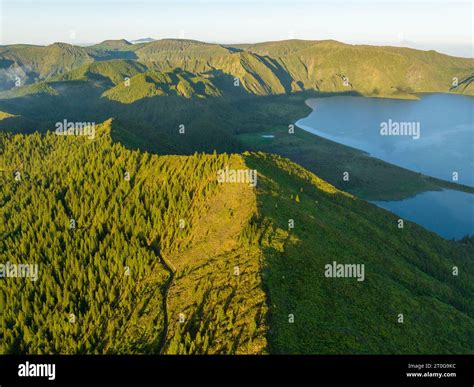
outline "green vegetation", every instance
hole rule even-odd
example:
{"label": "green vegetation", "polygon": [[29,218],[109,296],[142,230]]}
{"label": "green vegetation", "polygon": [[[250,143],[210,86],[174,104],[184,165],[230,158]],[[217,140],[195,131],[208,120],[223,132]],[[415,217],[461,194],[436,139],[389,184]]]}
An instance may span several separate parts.
{"label": "green vegetation", "polygon": [[[288,125],[307,114],[309,110],[303,103],[306,98],[342,94],[399,98],[416,98],[415,92],[446,92],[472,94],[472,77],[473,59],[451,57],[431,51],[423,51],[404,48],[349,45],[333,41],[309,41],[293,40],[246,45],[226,46],[189,40],[164,39],[134,45],[125,40],[109,40],[87,48],[58,43],[44,47],[25,45],[4,46],[0,48],[0,88],[8,89],[0,93],[0,110],[13,116],[0,121],[0,130],[29,133],[37,130],[43,132],[65,119],[77,121],[101,122],[112,116],[120,123],[111,135],[126,146],[162,154],[191,154],[195,152],[240,152],[247,149],[267,151],[285,156],[309,169],[339,188],[369,200],[391,200],[405,198],[424,191],[448,188],[473,192],[470,188],[420,175],[369,157],[363,153],[297,130],[294,136],[285,136]],[[342,171],[351,171],[350,183],[341,180]],[[13,87],[16,75],[22,80],[23,87]],[[272,140],[260,138],[263,133],[277,136]],[[458,86],[453,86],[453,78],[458,78]]]}
{"label": "green vegetation", "polygon": [[128,50],[132,47],[132,43],[124,39],[121,39],[117,40],[107,40],[95,45],[89,47],[97,50],[112,51],[119,51]]}
{"label": "green vegetation", "polygon": [[16,76],[22,80],[22,85],[33,83],[38,79],[42,80],[56,75],[65,73],[83,65],[87,63],[92,63],[94,59],[85,48],[71,45],[64,43],[55,43],[48,46],[18,45],[2,46],[0,50],[0,89],[7,89],[15,87]]}
{"label": "green vegetation", "polygon": [[194,97],[199,98],[204,98],[207,96],[220,96],[219,90],[206,78],[178,70],[173,71],[161,72],[151,71],[135,75],[126,82],[122,82],[115,87],[104,92],[103,96],[111,100],[126,103],[131,103],[146,98],[157,96],[173,95],[188,98]]}
{"label": "green vegetation", "polygon": [[[237,87],[243,94],[234,96],[232,80],[219,73],[197,75],[177,69],[160,72],[152,70],[136,74],[138,67],[132,67],[133,61],[114,60],[94,63],[69,74],[70,80],[59,80],[35,84],[1,93],[5,99],[0,99],[0,110],[17,116],[0,122],[0,129],[18,132],[44,131],[65,119],[79,121],[100,122],[112,116],[120,123],[112,133],[113,138],[126,146],[163,154],[191,154],[196,151],[209,152],[240,152],[248,149],[280,154],[300,164],[341,189],[368,200],[392,200],[405,198],[427,190],[438,190],[444,188],[473,192],[472,187],[467,187],[415,173],[371,157],[362,152],[308,133],[295,127],[295,134],[288,135],[288,126],[311,111],[304,103],[308,97],[322,97],[334,94],[307,92],[286,95],[254,96]],[[113,76],[114,72],[129,76],[128,86],[117,77]],[[351,173],[350,183],[342,180],[344,170]],[[273,134],[275,139],[262,138],[266,134]],[[185,133],[179,133],[180,124],[185,126]]]}
{"label": "green vegetation", "polygon": [[[262,153],[161,156],[130,150],[111,140],[116,124],[110,120],[97,127],[95,140],[49,134],[16,135],[1,133],[1,205],[0,251],[3,263],[38,264],[38,281],[27,278],[0,279],[0,353],[410,353],[471,353],[474,336],[474,288],[473,241],[449,242],[409,221],[399,230],[396,216],[343,192],[294,163],[279,156]],[[246,184],[218,184],[216,171],[227,166],[236,169],[254,168],[259,172],[257,190]],[[325,278],[324,265],[332,262],[365,264],[365,282],[351,278]],[[452,275],[454,265],[459,268],[459,276]],[[402,312],[404,324],[396,322]],[[294,228],[289,228],[289,219],[294,219]]]}
{"label": "green vegetation", "polygon": [[[124,40],[111,40],[85,48],[58,43],[45,47],[22,45],[0,47],[0,189],[0,264],[38,263],[38,281],[22,278],[0,279],[0,353],[155,353],[178,354],[346,353],[474,353],[474,291],[473,238],[450,242],[407,221],[401,230],[396,216],[358,199],[385,200],[404,198],[423,191],[450,188],[474,193],[474,189],[421,175],[367,156],[362,152],[315,136],[298,129],[289,136],[288,126],[309,113],[306,98],[339,94],[408,98],[419,92],[472,93],[473,60],[396,47],[353,46],[332,41],[289,41],[233,46],[167,39],[134,45]],[[98,123],[95,139],[55,135],[47,131],[63,120]],[[246,184],[217,184],[217,171],[227,166],[237,169],[258,169],[257,190]],[[333,262],[365,264],[365,281],[348,278],[325,278],[324,266]],[[350,182],[343,182],[343,171],[350,171]],[[459,86],[452,86],[452,78],[459,78]],[[23,86],[14,86],[19,77]]]}
{"label": "green vegetation", "polygon": [[[294,353],[359,354],[380,353],[391,354],[414,353],[473,353],[474,321],[472,297],[474,268],[472,244],[446,241],[413,223],[405,222],[403,230],[397,227],[397,217],[340,191],[290,161],[279,156],[258,153],[245,156],[247,165],[259,171],[257,197],[259,216],[256,224],[265,260],[263,278],[269,301],[269,321],[268,349],[270,353]],[[365,280],[360,282],[353,278],[325,278],[324,265],[334,262],[345,264],[365,264]],[[453,276],[453,266],[459,267],[461,275]],[[294,228],[289,228],[289,219],[294,219]],[[399,314],[403,314],[404,323],[398,323]]]}
{"label": "green vegetation", "polygon": [[[165,353],[176,354],[196,353],[247,354],[256,354],[266,351],[266,300],[261,281],[261,251],[249,232],[248,226],[256,212],[256,197],[252,188],[243,184],[222,184],[219,190],[207,203],[206,211],[199,213],[192,223],[192,245],[188,248],[174,251],[168,257],[175,270],[175,278],[168,294],[168,313],[170,317]],[[240,169],[247,168],[241,156],[231,155],[226,164],[231,168]],[[180,313],[185,320],[185,324],[180,324]]]}
{"label": "green vegetation", "polygon": [[[157,156],[127,150],[121,145],[112,143],[110,138],[111,120],[98,127],[95,140],[50,134],[17,135],[1,134],[2,163],[0,248],[2,262],[38,264],[38,281],[27,278],[1,278],[0,283],[0,353],[159,353],[164,351],[181,353],[260,352],[265,345],[262,317],[265,306],[255,249],[245,244],[235,245],[242,225],[255,210],[255,198],[250,188],[241,192],[237,186],[219,186],[216,180],[217,169],[242,163],[241,158],[227,155]],[[177,327],[175,318],[179,311],[186,314],[186,323]],[[184,286],[191,296],[184,298],[174,290]],[[171,341],[166,334],[177,329],[182,334]],[[242,277],[233,277],[234,265],[241,266]],[[220,227],[227,228],[228,241],[222,238]],[[215,251],[214,260],[207,261],[209,251]],[[233,221],[236,227],[226,226]],[[208,217],[210,222],[199,222]]]}
{"label": "green vegetation", "polygon": [[[405,98],[413,98],[412,94],[419,92],[447,92],[452,86],[453,77],[461,79],[472,75],[473,59],[451,57],[432,51],[423,51],[406,48],[394,47],[384,47],[361,45],[351,45],[333,41],[311,41],[289,40],[281,42],[269,42],[257,44],[246,47],[248,51],[265,58],[272,58],[275,66],[279,69],[286,69],[291,76],[291,88],[295,91],[295,82],[302,90],[315,89],[322,92],[332,92],[352,90],[367,96],[387,96]],[[344,86],[341,80],[344,76],[348,78],[348,85]]]}
{"label": "green vegetation", "polygon": [[[256,95],[278,94],[311,90],[322,92],[333,92],[354,91],[364,95],[404,98],[413,98],[413,93],[426,92],[459,92],[472,94],[471,82],[462,84],[465,79],[472,78],[473,59],[451,57],[432,51],[424,51],[395,47],[383,47],[346,44],[334,41],[311,41],[291,40],[240,46],[225,46],[189,40],[164,39],[141,44],[133,45],[125,40],[109,40],[87,48],[58,43],[46,47],[22,45],[5,46],[0,49],[0,75],[4,75],[6,79],[2,87],[13,88],[12,74],[18,75],[27,83],[32,83],[36,78],[47,80],[52,76],[62,74],[91,62],[121,58],[137,61],[150,69],[161,71],[178,68],[188,72],[198,74],[216,71],[238,78],[246,91]],[[455,76],[463,86],[452,88]]]}
{"label": "green vegetation", "polygon": [[125,78],[129,78],[146,71],[147,67],[137,61],[121,59],[112,59],[114,60],[100,61],[87,64],[65,74],[50,78],[50,81],[83,80],[81,81],[108,81],[107,86],[111,86],[123,83]]}
{"label": "green vegetation", "polygon": [[[288,128],[277,126],[268,131],[239,134],[239,139],[247,149],[264,151],[270,153],[276,153],[288,158],[315,173],[338,188],[351,193],[366,200],[398,200],[413,196],[419,192],[439,190],[443,188],[452,189],[474,193],[474,188],[453,183],[431,177],[402,168],[372,157],[368,157],[365,152],[339,144],[309,133],[296,127],[294,134],[288,134]],[[343,181],[343,172],[349,172],[351,177],[350,181]],[[275,138],[265,138],[264,135],[273,135]]]}

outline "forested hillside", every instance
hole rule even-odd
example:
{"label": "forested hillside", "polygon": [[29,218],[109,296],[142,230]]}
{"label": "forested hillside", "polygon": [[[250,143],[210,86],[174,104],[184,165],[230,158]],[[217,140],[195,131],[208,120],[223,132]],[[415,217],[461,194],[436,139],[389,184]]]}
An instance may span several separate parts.
{"label": "forested hillside", "polygon": [[[39,278],[37,282],[22,278],[1,279],[1,352],[30,353],[86,353],[235,352],[261,352],[264,347],[264,297],[258,274],[258,254],[245,245],[234,245],[242,227],[255,210],[255,199],[249,188],[246,196],[234,186],[218,186],[215,176],[217,169],[240,164],[240,158],[226,155],[158,156],[129,151],[111,142],[109,121],[100,126],[95,140],[47,135],[2,135],[2,212],[1,247],[2,261],[14,263],[26,262],[39,264]],[[196,312],[186,304],[178,306],[172,293],[164,300],[172,281],[171,292],[183,285],[200,307]],[[176,329],[181,332],[182,342],[169,343],[167,332]],[[220,226],[211,222],[197,222],[207,216],[219,220]],[[233,276],[234,265],[240,265],[241,277]],[[184,324],[179,323],[179,313],[186,315]],[[223,238],[222,227],[228,233],[229,243]],[[196,321],[192,317],[201,313],[206,317]],[[215,249],[206,240],[211,236]],[[15,171],[20,173],[20,179],[15,179]],[[207,254],[202,257],[202,244]],[[224,282],[222,289],[215,285]],[[189,332],[194,334],[190,343]]]}
{"label": "forested hillside", "polygon": [[[0,134],[1,162],[1,207],[0,252],[6,263],[38,264],[38,281],[27,278],[4,278],[0,280],[0,353],[454,353],[473,353],[474,336],[474,272],[472,243],[447,241],[406,220],[402,230],[395,216],[339,190],[285,158],[264,153],[224,154],[197,154],[186,156],[161,156],[130,149],[112,141],[116,123],[110,120],[97,127],[95,138],[38,134]],[[326,278],[325,265],[333,262],[365,264],[365,281],[352,278]],[[256,189],[245,183],[218,183],[218,171],[227,167],[238,170],[256,169],[259,175]]]}

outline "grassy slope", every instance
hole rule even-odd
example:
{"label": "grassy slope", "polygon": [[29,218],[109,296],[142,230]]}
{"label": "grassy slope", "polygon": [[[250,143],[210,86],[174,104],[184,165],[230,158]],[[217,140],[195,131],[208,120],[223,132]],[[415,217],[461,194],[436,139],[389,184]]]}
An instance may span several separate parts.
{"label": "grassy slope", "polygon": [[156,96],[173,95],[188,98],[194,97],[201,98],[220,95],[220,91],[206,78],[179,70],[173,70],[164,72],[150,71],[138,74],[130,78],[128,86],[123,82],[103,93],[103,96],[109,99],[123,103],[131,103],[142,99]]}
{"label": "grassy slope", "polygon": [[[265,256],[264,282],[270,303],[269,323],[271,330],[268,338],[270,352],[277,353],[474,353],[474,311],[472,302],[474,267],[472,260],[473,250],[469,246],[447,241],[413,223],[405,222],[405,229],[397,229],[397,217],[365,202],[344,194],[288,160],[264,154],[251,154],[246,157],[247,166],[259,170],[258,203],[260,216],[259,227],[264,230],[261,242]],[[324,277],[324,265],[334,262],[365,264],[365,282],[345,278],[333,279]],[[452,276],[452,266],[459,266],[461,275]],[[288,219],[295,219],[295,229],[288,229]],[[404,314],[404,324],[397,323],[398,313]],[[289,323],[289,313],[294,315],[294,323]]]}
{"label": "grassy slope", "polygon": [[63,43],[55,43],[48,46],[29,46],[25,45],[15,46],[4,46],[0,54],[0,58],[12,66],[8,71],[8,67],[1,69],[0,75],[8,77],[9,72],[17,73],[25,82],[32,82],[36,78],[43,79],[70,71],[87,63],[91,63],[95,60],[84,48]]}
{"label": "grassy slope", "polygon": [[177,67],[193,73],[213,73],[217,70],[226,74],[232,78],[236,77],[247,92],[257,95],[279,94],[285,91],[278,78],[267,65],[250,52],[235,52],[217,44],[209,44],[195,41],[161,40],[144,45],[135,52],[139,60],[147,65],[160,71]]}
{"label": "grassy slope", "polygon": [[93,81],[101,78],[109,81],[111,87],[120,83],[123,83],[126,77],[130,78],[147,70],[146,66],[134,60],[116,59],[112,60],[94,62],[77,68],[65,74],[59,75],[51,79],[53,81],[80,80],[86,80]]}
{"label": "grassy slope", "polygon": [[[316,89],[323,92],[332,92],[348,90],[355,90],[364,95],[381,96],[393,96],[406,97],[413,92],[448,92],[452,84],[453,76],[462,79],[472,75],[473,59],[451,57],[434,51],[423,51],[405,48],[358,45],[351,45],[333,41],[305,41],[291,40],[289,41],[260,43],[247,47],[246,50],[264,57],[271,58],[278,67],[285,70],[290,75],[293,82],[292,88]],[[350,85],[344,87],[341,76],[348,77]]]}
{"label": "grassy slope", "polygon": [[130,50],[132,47],[132,43],[131,43],[124,39],[120,39],[118,40],[106,40],[102,42],[88,47],[88,49],[105,50]]}
{"label": "grassy slope", "polygon": [[[167,257],[176,271],[175,279],[169,293],[169,312],[171,321],[167,336],[170,344],[165,348],[165,353],[190,353],[182,348],[188,335],[193,342],[198,335],[203,338],[208,333],[214,339],[206,353],[261,353],[266,350],[266,330],[265,319],[267,310],[265,294],[262,289],[260,270],[261,266],[261,252],[258,246],[246,243],[240,239],[242,231],[256,212],[256,199],[254,190],[246,184],[223,184],[217,195],[207,202],[206,208],[192,220],[193,233],[190,247],[172,253]],[[229,160],[229,168],[247,168],[241,156],[234,155]],[[203,340],[195,346],[194,353],[204,353]],[[185,314],[185,324],[180,324],[179,313]],[[227,339],[235,336],[235,341]]]}

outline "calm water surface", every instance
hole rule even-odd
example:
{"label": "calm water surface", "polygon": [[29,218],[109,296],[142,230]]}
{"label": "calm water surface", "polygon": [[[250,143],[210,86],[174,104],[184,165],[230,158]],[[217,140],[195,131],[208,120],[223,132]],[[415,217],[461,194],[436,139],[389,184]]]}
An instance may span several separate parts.
{"label": "calm water surface", "polygon": [[[310,99],[306,103],[314,110],[309,116],[298,121],[296,125],[312,133],[339,143],[365,151],[372,156],[414,171],[449,181],[453,181],[453,176],[457,177],[459,183],[474,186],[474,126],[473,122],[474,98],[460,95],[429,94],[416,101],[341,96],[325,98]],[[402,201],[382,202],[378,201],[374,203],[439,234],[448,239],[458,239],[467,234],[474,234],[474,195],[452,190],[426,192]],[[392,135],[381,135],[381,128],[388,124],[393,129],[396,124],[405,126],[407,135],[396,135],[392,129]]]}

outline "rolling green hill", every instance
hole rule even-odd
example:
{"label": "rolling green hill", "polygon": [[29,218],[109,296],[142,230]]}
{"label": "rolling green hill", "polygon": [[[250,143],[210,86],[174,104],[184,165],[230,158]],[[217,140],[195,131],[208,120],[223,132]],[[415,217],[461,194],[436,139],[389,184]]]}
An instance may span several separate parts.
{"label": "rolling green hill", "polygon": [[93,45],[88,47],[89,49],[93,49],[107,51],[115,51],[130,50],[132,45],[133,44],[124,39],[120,39],[118,40],[106,40],[98,44]]}
{"label": "rolling green hill", "polygon": [[[473,353],[474,337],[474,288],[473,243],[447,241],[407,220],[401,230],[395,216],[339,190],[291,161],[264,153],[224,154],[196,154],[188,156],[161,156],[129,150],[112,140],[117,125],[110,120],[97,126],[94,140],[73,136],[0,134],[2,195],[1,202],[0,251],[9,263],[39,264],[37,281],[23,278],[6,278],[0,282],[0,353]],[[364,282],[353,278],[326,278],[325,265],[333,262],[365,265]],[[227,168],[238,170],[257,169],[258,177],[256,189],[245,183],[218,183],[218,171]],[[453,266],[460,271],[453,276]]]}
{"label": "rolling green hill", "polygon": [[122,82],[115,87],[104,92],[103,96],[111,100],[126,103],[131,103],[146,98],[157,96],[168,96],[172,95],[187,98],[195,97],[197,98],[216,97],[221,95],[219,89],[207,78],[179,70],[173,70],[164,72],[150,71],[137,74],[128,80],[128,82]]}
{"label": "rolling green hill", "polygon": [[118,59],[111,60],[94,62],[80,67],[67,73],[51,78],[50,81],[58,81],[79,80],[88,81],[107,80],[112,83],[106,86],[112,86],[124,82],[125,78],[134,76],[147,70],[146,66],[138,62],[132,60]]}
{"label": "rolling green hill", "polygon": [[47,46],[37,46],[23,45],[3,46],[0,51],[0,88],[7,89],[15,87],[15,77],[20,77],[22,85],[35,82],[36,79],[45,79],[59,74],[63,74],[87,63],[92,63],[94,59],[85,48],[62,43],[55,43]]}

